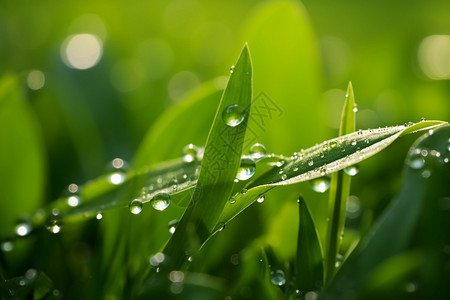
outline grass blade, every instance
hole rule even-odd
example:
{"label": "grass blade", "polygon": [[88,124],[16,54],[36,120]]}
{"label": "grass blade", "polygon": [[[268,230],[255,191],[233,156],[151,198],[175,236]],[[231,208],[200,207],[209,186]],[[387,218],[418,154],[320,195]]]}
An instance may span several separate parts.
{"label": "grass blade", "polygon": [[296,288],[299,289],[303,293],[314,290],[318,288],[317,283],[319,282],[323,282],[323,266],[322,251],[318,235],[312,218],[303,198],[300,195],[299,202],[299,226],[298,237],[297,254],[295,268]]}
{"label": "grass blade", "polygon": [[[328,223],[325,250],[325,275],[324,282],[325,284],[333,275],[336,268],[336,261],[342,239],[341,238],[344,233],[344,226],[346,211],[346,205],[350,190],[351,177],[342,170],[332,174],[331,179],[329,199],[329,204]],[[340,124],[339,136],[349,134],[355,131],[355,113],[354,109],[356,105],[352,86],[350,82],[348,87]]]}
{"label": "grass blade", "polygon": [[[441,224],[448,223],[448,210],[439,209],[436,203],[448,196],[448,188],[441,189],[448,184],[449,173],[448,162],[449,157],[448,144],[450,133],[450,125],[434,130],[432,135],[427,134],[417,140],[411,149],[405,165],[402,187],[399,194],[391,203],[362,241],[359,249],[351,255],[333,280],[324,295],[324,299],[347,299],[352,295],[360,293],[366,286],[371,284],[373,276],[378,275],[377,269],[390,259],[394,257],[412,245],[428,252],[432,249],[433,255],[427,255],[426,267],[422,266],[420,277],[425,278],[422,283],[424,291],[424,298],[441,298],[439,287],[448,290],[446,278],[438,278],[435,274],[443,274],[439,268],[443,269],[448,258],[440,254],[442,245],[449,243],[447,228]],[[414,230],[422,232],[422,236],[414,234]],[[419,217],[426,214],[424,218]]]}
{"label": "grass blade", "polygon": [[[241,155],[251,103],[252,91],[252,66],[247,45],[245,45],[233,71],[223,95],[210,131],[205,149],[201,168],[195,191],[190,203],[174,234],[165,248],[164,252],[172,261],[172,267],[179,268],[187,258],[186,254],[193,254],[206,240],[214,231],[220,230],[221,226],[217,221],[223,208],[228,201],[241,160]],[[234,105],[238,105],[243,111],[243,120],[238,124],[232,123],[233,127],[225,122],[235,120],[227,119],[227,110]]]}

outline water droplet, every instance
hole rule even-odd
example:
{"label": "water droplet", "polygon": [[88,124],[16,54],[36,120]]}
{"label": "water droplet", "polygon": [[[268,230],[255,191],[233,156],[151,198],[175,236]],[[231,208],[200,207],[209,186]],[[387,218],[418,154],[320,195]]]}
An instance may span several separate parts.
{"label": "water droplet", "polygon": [[330,181],[329,177],[321,177],[311,180],[310,182],[313,190],[320,193],[323,193],[329,189],[330,185]]}
{"label": "water droplet", "polygon": [[185,146],[182,151],[183,155],[183,161],[190,163],[196,160],[197,157],[198,147],[192,144],[189,144]]}
{"label": "water droplet", "polygon": [[414,293],[417,289],[417,285],[415,283],[411,282],[410,282],[405,285],[405,291],[409,293]]}
{"label": "water droplet", "polygon": [[233,64],[230,68],[230,73],[233,73],[235,67]]}
{"label": "water droplet", "polygon": [[231,196],[228,201],[229,201],[230,204],[234,204],[236,202],[236,198],[233,196]]}
{"label": "water droplet", "polygon": [[243,157],[240,164],[236,177],[239,180],[247,180],[253,176],[255,172],[256,168],[256,166],[254,160],[248,157]]}
{"label": "water droplet", "polygon": [[287,179],[287,175],[286,174],[282,174],[281,178],[282,180],[286,180]]}
{"label": "water droplet", "polygon": [[259,159],[265,156],[266,154],[266,149],[264,145],[259,143],[256,143],[250,147],[250,156],[255,159]]}
{"label": "water droplet", "polygon": [[356,112],[354,113],[358,112],[358,108],[356,104],[355,105],[353,108],[353,112]]}
{"label": "water droplet", "polygon": [[182,282],[184,279],[184,273],[181,271],[171,271],[169,275],[169,277],[170,281],[175,282]]}
{"label": "water droplet", "polygon": [[174,233],[179,222],[178,220],[174,219],[175,220],[171,220],[168,224],[168,228],[170,233],[172,234]]}
{"label": "water droplet", "polygon": [[242,123],[245,117],[245,112],[243,108],[241,106],[237,105],[230,105],[223,111],[222,116],[223,121],[229,126],[231,127],[235,127]]}
{"label": "water droplet", "polygon": [[431,128],[428,132],[428,133],[430,136],[434,134],[434,130],[432,129]]}
{"label": "water droplet", "polygon": [[160,264],[164,262],[166,257],[165,256],[163,253],[159,252],[154,255],[150,257],[150,264],[155,267],[159,266]]}
{"label": "water droplet", "polygon": [[278,161],[277,161],[275,165],[278,167],[282,167],[286,162],[285,160],[281,159]]}
{"label": "water droplet", "polygon": [[344,172],[349,175],[352,176],[354,176],[359,173],[359,166],[357,165],[353,165],[351,166],[350,166],[346,168],[344,168]]}
{"label": "water droplet", "polygon": [[98,212],[96,215],[96,219],[99,220],[100,220],[104,217],[103,216],[102,212]]}
{"label": "water droplet", "polygon": [[33,269],[28,269],[25,273],[25,278],[29,280],[30,280],[34,279],[37,275],[38,274],[37,270]]}
{"label": "water droplet", "polygon": [[313,166],[314,162],[312,159],[308,161],[308,166]]}
{"label": "water droplet", "polygon": [[217,227],[216,231],[221,231],[225,229],[226,225],[225,223],[219,223]]}
{"label": "water droplet", "polygon": [[27,219],[20,219],[17,223],[15,227],[15,231],[17,235],[21,236],[25,236],[29,234],[32,230],[32,226],[31,222]]}
{"label": "water droplet", "polygon": [[281,286],[285,285],[286,281],[285,275],[283,271],[281,270],[277,270],[271,274],[271,280],[272,284],[276,285],[277,286]]}
{"label": "water droplet", "polygon": [[71,196],[70,195],[67,199],[67,204],[72,207],[77,207],[81,202],[81,200],[79,196],[75,195]]}
{"label": "water droplet", "polygon": [[425,161],[423,157],[419,155],[414,155],[416,156],[411,156],[409,159],[409,166],[414,169],[420,169],[425,165]]}
{"label": "water droplet", "polygon": [[330,149],[332,149],[336,147],[338,146],[336,145],[338,145],[336,141],[332,141],[330,144]]}
{"label": "water droplet", "polygon": [[243,195],[247,193],[248,189],[244,188],[243,188],[240,193]]}
{"label": "water droplet", "polygon": [[355,146],[357,144],[356,140],[352,140],[351,143],[352,146]]}
{"label": "water droplet", "polygon": [[133,199],[129,205],[130,212],[133,214],[138,214],[142,211],[143,207],[142,202],[140,199]]}
{"label": "water droplet", "polygon": [[296,172],[300,169],[298,167],[294,167],[293,170],[295,172]]}
{"label": "water droplet", "polygon": [[431,171],[427,169],[423,170],[421,174],[423,178],[429,178],[431,175]]}
{"label": "water droplet", "polygon": [[72,183],[72,185],[71,183],[68,187],[68,191],[71,193],[77,193],[79,188],[77,184]]}
{"label": "water droplet", "polygon": [[111,164],[113,171],[109,176],[109,182],[115,185],[122,184],[125,180],[126,176],[125,174],[128,167],[127,163],[122,159],[120,158],[116,158],[112,160]]}
{"label": "water droplet", "polygon": [[169,205],[170,203],[170,195],[166,193],[157,193],[150,201],[150,203],[154,209],[161,211],[165,210]]}
{"label": "water droplet", "polygon": [[261,196],[260,194],[256,201],[259,203],[263,203],[265,199],[265,195],[261,194]]}
{"label": "water droplet", "polygon": [[62,228],[62,224],[61,222],[57,220],[53,220],[47,227],[48,228],[46,229],[52,233],[56,234],[60,232]]}
{"label": "water droplet", "polygon": [[347,200],[346,208],[347,216],[348,218],[352,219],[357,218],[360,214],[360,200],[357,196],[351,195],[350,195]]}

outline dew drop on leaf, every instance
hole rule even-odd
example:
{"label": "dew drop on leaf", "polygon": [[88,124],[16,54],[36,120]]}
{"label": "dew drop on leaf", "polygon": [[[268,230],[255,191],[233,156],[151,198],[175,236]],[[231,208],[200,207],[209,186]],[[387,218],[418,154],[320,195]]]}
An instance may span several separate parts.
{"label": "dew drop on leaf", "polygon": [[96,215],[96,219],[99,220],[101,220],[103,218],[103,214],[100,212],[99,211]]}
{"label": "dew drop on leaf", "polygon": [[60,232],[62,228],[62,224],[61,222],[57,220],[53,220],[47,227],[47,230],[51,232],[52,233],[56,234]]}
{"label": "dew drop on leaf", "polygon": [[77,207],[81,202],[81,200],[79,196],[77,195],[72,195],[67,198],[67,204],[72,207]]}
{"label": "dew drop on leaf", "polygon": [[344,168],[344,172],[349,175],[352,176],[354,176],[359,173],[359,166],[357,165],[353,165],[351,166],[350,166],[346,168]]}
{"label": "dew drop on leaf", "polygon": [[259,143],[256,143],[250,147],[250,156],[255,159],[259,159],[265,156],[266,154],[266,149],[264,145]]}
{"label": "dew drop on leaf", "polygon": [[223,231],[224,230],[226,226],[225,223],[219,223],[217,227],[217,231]]}
{"label": "dew drop on leaf", "polygon": [[222,116],[223,121],[229,126],[231,127],[235,127],[242,123],[245,117],[245,114],[244,110],[241,106],[237,105],[230,105],[223,111]]}
{"label": "dew drop on leaf", "polygon": [[142,211],[143,207],[142,202],[140,199],[133,199],[129,205],[130,212],[133,214],[138,214]]}
{"label": "dew drop on leaf", "polygon": [[330,185],[330,178],[328,177],[321,177],[311,180],[310,183],[311,185],[313,190],[320,193],[323,193],[329,189]]}
{"label": "dew drop on leaf", "polygon": [[168,229],[171,234],[173,234],[174,233],[179,222],[177,219],[175,219],[170,221],[169,221],[168,225]]}
{"label": "dew drop on leaf", "polygon": [[411,156],[409,159],[409,166],[414,169],[420,169],[425,165],[425,161],[423,157],[420,155],[414,155],[416,156]]}
{"label": "dew drop on leaf", "polygon": [[251,178],[254,174],[256,169],[255,161],[252,159],[248,157],[243,157],[240,164],[236,177],[239,180],[247,180]]}
{"label": "dew drop on leaf", "polygon": [[236,202],[236,198],[233,196],[231,196],[228,201],[229,201],[230,204],[234,204]]}
{"label": "dew drop on leaf", "polygon": [[234,70],[235,66],[233,64],[230,68],[230,73],[232,74]]}
{"label": "dew drop on leaf", "polygon": [[190,163],[196,160],[197,157],[198,147],[192,144],[189,144],[185,146],[182,151],[183,155],[183,161]]}
{"label": "dew drop on leaf", "polygon": [[281,286],[285,285],[286,281],[285,275],[283,271],[281,270],[277,270],[271,274],[271,280],[272,284],[276,285],[277,286]]}
{"label": "dew drop on leaf", "polygon": [[157,193],[150,201],[150,203],[154,209],[161,211],[165,210],[169,205],[170,203],[170,195],[166,193]]}
{"label": "dew drop on leaf", "polygon": [[256,201],[259,203],[263,203],[265,199],[265,195],[262,194],[261,196],[260,194]]}
{"label": "dew drop on leaf", "polygon": [[431,171],[427,169],[423,170],[421,174],[423,178],[429,178],[431,175]]}
{"label": "dew drop on leaf", "polygon": [[32,226],[31,222],[27,219],[22,219],[18,221],[15,227],[15,231],[18,236],[25,236],[29,234],[32,230]]}
{"label": "dew drop on leaf", "polygon": [[308,166],[313,166],[314,165],[314,161],[312,159],[308,161]]}

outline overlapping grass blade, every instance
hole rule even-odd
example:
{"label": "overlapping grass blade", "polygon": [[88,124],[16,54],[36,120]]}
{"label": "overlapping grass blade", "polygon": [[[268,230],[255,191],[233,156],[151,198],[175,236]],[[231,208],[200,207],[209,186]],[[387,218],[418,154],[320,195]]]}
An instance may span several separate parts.
{"label": "overlapping grass blade", "polygon": [[297,246],[297,255],[295,265],[295,269],[296,289],[300,289],[304,293],[318,289],[317,282],[323,282],[323,259],[319,238],[312,218],[303,198],[300,195],[299,202],[299,226]]}
{"label": "overlapping grass blade", "polygon": [[[387,268],[384,262],[405,250],[412,245],[428,253],[426,265],[421,268],[423,272],[420,276],[423,280],[421,284],[425,298],[436,298],[447,287],[448,281],[435,275],[442,274],[446,259],[441,253],[442,245],[449,242],[446,224],[448,224],[448,211],[439,208],[439,204],[442,199],[448,199],[448,190],[441,188],[448,185],[449,171],[448,165],[449,155],[448,149],[450,133],[450,125],[431,131],[432,135],[427,134],[417,140],[411,149],[405,163],[402,187],[399,194],[391,203],[372,228],[368,235],[362,240],[361,245],[349,258],[333,280],[324,295],[324,299],[348,299],[351,295],[360,294],[365,288],[370,287],[372,280],[379,281],[377,268]],[[415,235],[414,231],[419,231],[422,235]],[[421,220],[421,215],[425,216]]]}
{"label": "overlapping grass blade", "polygon": [[273,187],[292,184],[317,178],[343,169],[347,167],[358,163],[381,151],[392,143],[398,138],[406,134],[425,130],[438,127],[448,123],[440,121],[422,121],[417,123],[397,126],[374,129],[362,130],[340,137],[329,140],[303,151],[297,152],[297,158],[292,160],[286,159],[284,163],[281,167],[274,168],[251,182],[246,187],[246,194],[240,193],[235,195],[236,200],[235,204],[227,203],[218,222],[225,223],[231,220],[243,210],[250,205],[262,194],[266,192]]}
{"label": "overlapping grass blade", "polygon": [[[350,190],[351,177],[342,170],[331,174],[331,179],[329,199],[327,236],[326,239],[324,263],[325,267],[325,284],[331,276],[333,276],[336,265],[336,261],[342,239],[341,238],[344,233],[344,227],[346,211],[346,205]],[[340,124],[339,136],[349,134],[355,131],[355,112],[356,102],[355,104],[353,89],[350,82],[348,87]]]}
{"label": "overlapping grass blade", "polygon": [[[209,134],[196,187],[189,206],[185,212],[174,234],[165,248],[164,253],[171,259],[173,267],[179,268],[189,255],[193,255],[212,233],[223,228],[217,221],[224,206],[228,202],[240,163],[243,144],[250,110],[252,95],[252,66],[247,45],[245,45],[230,77],[227,87],[224,92]],[[223,115],[228,108],[236,104],[243,109],[243,119],[241,123],[231,126],[223,120]]]}

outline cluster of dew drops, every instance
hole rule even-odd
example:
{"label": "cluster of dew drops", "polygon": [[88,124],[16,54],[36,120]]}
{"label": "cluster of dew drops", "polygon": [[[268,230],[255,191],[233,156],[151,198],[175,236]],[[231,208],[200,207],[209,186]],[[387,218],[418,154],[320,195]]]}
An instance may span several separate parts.
{"label": "cluster of dew drops", "polygon": [[[424,178],[428,178],[432,175],[431,170],[427,167],[427,162],[434,158],[438,161],[439,164],[446,164],[449,162],[450,146],[450,137],[448,140],[447,149],[444,149],[446,153],[442,153],[434,149],[429,149],[411,148],[409,154],[407,161],[408,166],[412,169],[419,171],[421,176]],[[429,136],[434,134],[434,130],[430,129],[427,134]]]}

